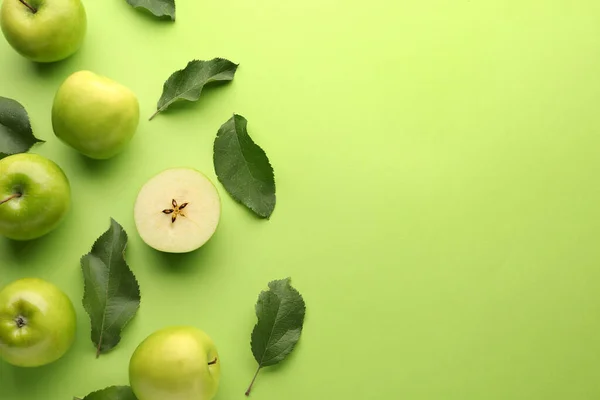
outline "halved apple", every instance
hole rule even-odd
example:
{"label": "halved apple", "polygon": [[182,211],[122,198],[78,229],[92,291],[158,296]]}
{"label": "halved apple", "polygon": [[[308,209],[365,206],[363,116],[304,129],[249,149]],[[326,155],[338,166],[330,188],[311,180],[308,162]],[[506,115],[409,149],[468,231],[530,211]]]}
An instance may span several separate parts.
{"label": "halved apple", "polygon": [[193,251],[204,245],[212,236],[216,230],[220,219],[221,207],[220,198],[216,188],[209,178],[197,170],[189,168],[172,168],[164,171],[153,177],[143,186],[138,195],[134,209],[135,222],[138,232],[145,243],[157,250],[170,253],[184,253]]}

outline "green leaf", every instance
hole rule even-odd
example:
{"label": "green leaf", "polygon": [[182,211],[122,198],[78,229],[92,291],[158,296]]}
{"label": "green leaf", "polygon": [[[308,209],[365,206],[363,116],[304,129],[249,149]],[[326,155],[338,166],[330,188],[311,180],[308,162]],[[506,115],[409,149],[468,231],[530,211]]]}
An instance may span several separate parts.
{"label": "green leaf", "polygon": [[0,96],[0,159],[12,154],[23,153],[27,152],[35,143],[43,143],[44,141],[36,138],[33,134],[28,115],[24,107],[18,101]]}
{"label": "green leaf", "polygon": [[74,400],[138,400],[129,386],[112,386],[104,389],[93,392],[88,395],[82,399],[74,398]]}
{"label": "green leaf", "polygon": [[175,0],[126,0],[128,4],[129,4],[135,8],[143,8],[149,11],[153,14],[158,17],[164,17],[169,16],[174,22],[176,15]]}
{"label": "green leaf", "polygon": [[253,330],[251,340],[251,346],[253,354],[258,364],[258,368],[245,395],[249,395],[256,378],[261,368],[274,365],[280,362],[293,350],[299,339],[302,331],[306,309],[304,301],[299,292],[290,285],[290,278],[276,280],[269,283],[269,290],[260,293],[256,307],[256,313],[258,321]]}
{"label": "green leaf", "polygon": [[163,93],[157,104],[157,111],[150,117],[150,121],[159,113],[167,109],[170,105],[179,100],[196,101],[199,99],[205,85],[215,82],[223,82],[233,80],[238,65],[228,60],[220,58],[216,58],[209,61],[194,60],[189,62],[183,70],[179,70],[172,74],[165,83],[163,87]]}
{"label": "green leaf", "polygon": [[84,291],[83,304],[91,320],[91,338],[97,349],[97,357],[115,347],[121,340],[121,331],[137,312],[140,304],[140,290],[137,280],[125,261],[124,254],[127,243],[127,234],[117,222],[112,219],[109,230],[100,236],[94,244],[90,253],[82,257],[81,262],[84,278]]}
{"label": "green leaf", "polygon": [[220,127],[214,143],[214,166],[218,179],[233,198],[250,209],[260,217],[269,218],[274,210],[276,202],[274,172],[265,152],[252,140],[247,131],[247,121],[243,116],[235,115]]}

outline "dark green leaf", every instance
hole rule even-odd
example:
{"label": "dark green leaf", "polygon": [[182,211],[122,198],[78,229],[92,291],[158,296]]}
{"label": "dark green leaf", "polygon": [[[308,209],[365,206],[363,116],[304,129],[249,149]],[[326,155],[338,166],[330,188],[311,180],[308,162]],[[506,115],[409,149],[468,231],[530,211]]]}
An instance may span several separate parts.
{"label": "dark green leaf", "polygon": [[137,312],[140,304],[140,290],[137,280],[125,261],[124,254],[128,239],[126,233],[118,223],[112,219],[109,230],[100,236],[94,244],[90,253],[82,257],[81,262],[85,282],[83,304],[91,320],[91,338],[97,349],[97,356],[107,352],[116,346],[121,340],[121,331]]}
{"label": "dark green leaf", "polygon": [[256,313],[258,321],[253,330],[251,340],[251,346],[253,354],[258,364],[258,368],[246,395],[249,395],[257,375],[261,368],[279,363],[293,350],[299,339],[302,331],[306,309],[304,301],[299,292],[290,285],[290,277],[282,280],[276,280],[269,283],[269,290],[260,293],[256,307]]}
{"label": "dark green leaf", "polygon": [[169,16],[174,22],[176,14],[175,0],[126,0],[128,4],[129,4],[135,8],[143,8],[149,11],[156,16],[160,17]]}
{"label": "dark green leaf", "polygon": [[101,390],[93,392],[89,394],[81,400],[138,400],[129,386],[112,386]]}
{"label": "dark green leaf", "polygon": [[33,145],[44,141],[36,138],[33,134],[28,115],[24,107],[18,101],[0,96],[0,159],[12,154],[23,153],[27,152]]}
{"label": "dark green leaf", "polygon": [[205,85],[215,82],[232,81],[238,66],[227,59],[216,58],[209,61],[194,60],[188,63],[184,70],[179,70],[172,74],[165,83],[163,87],[163,93],[157,104],[157,111],[150,117],[150,121],[159,113],[165,110],[177,100],[198,101]]}
{"label": "dark green leaf", "polygon": [[276,203],[274,174],[273,169],[264,151],[252,140],[247,131],[247,120],[243,117],[235,114],[232,118],[222,125],[217,134],[214,144],[214,164],[216,173],[219,180],[234,199],[243,204],[261,217],[270,218]]}

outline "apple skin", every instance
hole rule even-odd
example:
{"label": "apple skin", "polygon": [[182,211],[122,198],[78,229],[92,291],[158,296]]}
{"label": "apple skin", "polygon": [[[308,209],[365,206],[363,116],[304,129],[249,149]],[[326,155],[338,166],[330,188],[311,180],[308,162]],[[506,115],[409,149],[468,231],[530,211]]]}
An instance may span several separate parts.
{"label": "apple skin", "polygon": [[194,327],[179,326],[161,329],[151,335],[141,343],[135,351],[131,359],[129,369],[130,384],[135,395],[140,400],[211,400],[215,395],[218,389],[220,377],[220,359],[214,343],[206,333]]}
{"label": "apple skin", "polygon": [[14,240],[31,240],[45,235],[55,229],[63,220],[70,208],[71,200],[71,191],[69,181],[60,167],[52,161],[36,154],[15,154],[0,160],[0,203],[20,193],[20,197],[13,198],[0,205],[0,234]]}
{"label": "apple skin", "polygon": [[55,96],[52,111],[52,122],[55,135],[62,141],[88,157],[95,159],[107,159],[113,157],[122,151],[129,144],[135,133],[139,123],[139,103],[135,94],[128,88],[108,78],[100,76],[90,71],[79,71],[68,77],[60,87]]}
{"label": "apple skin", "polygon": [[8,43],[21,55],[35,62],[53,62],[65,59],[75,53],[81,47],[87,28],[87,21],[85,9],[80,0],[24,0],[38,12],[34,13],[25,5],[18,0],[4,0],[0,9],[0,26]]}
{"label": "apple skin", "polygon": [[[76,315],[72,302],[58,287],[46,281],[35,278],[26,278],[13,282],[0,291],[0,357],[12,365],[23,367],[37,367],[51,363],[62,357],[71,347],[74,341],[76,329]],[[21,317],[25,326],[18,328],[17,321]]]}

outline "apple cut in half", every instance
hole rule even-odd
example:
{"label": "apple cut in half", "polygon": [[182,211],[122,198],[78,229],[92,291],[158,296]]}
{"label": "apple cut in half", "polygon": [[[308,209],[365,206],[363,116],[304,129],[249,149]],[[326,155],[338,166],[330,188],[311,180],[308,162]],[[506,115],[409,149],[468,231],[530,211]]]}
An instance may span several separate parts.
{"label": "apple cut in half", "polygon": [[193,251],[204,245],[212,236],[216,230],[220,219],[221,209],[220,197],[215,186],[205,175],[198,171],[190,168],[172,168],[164,171],[153,177],[143,186],[138,195],[134,209],[134,217],[137,230],[144,242],[156,250],[171,253],[184,253]]}

